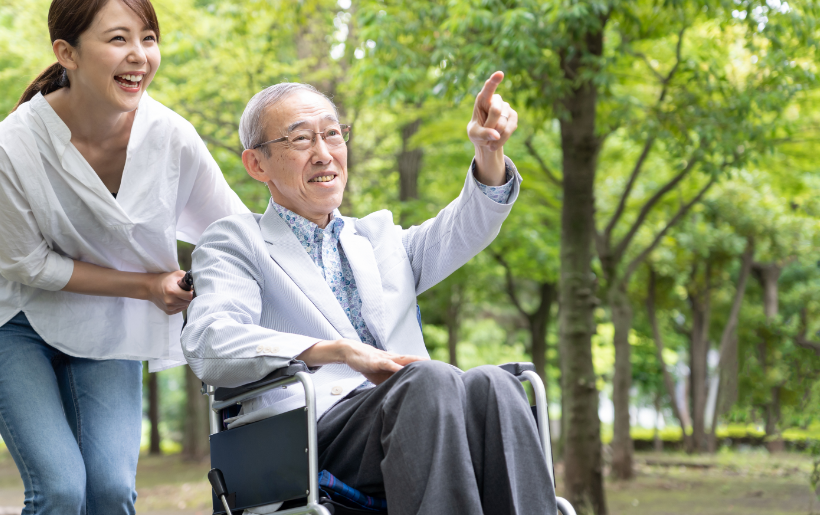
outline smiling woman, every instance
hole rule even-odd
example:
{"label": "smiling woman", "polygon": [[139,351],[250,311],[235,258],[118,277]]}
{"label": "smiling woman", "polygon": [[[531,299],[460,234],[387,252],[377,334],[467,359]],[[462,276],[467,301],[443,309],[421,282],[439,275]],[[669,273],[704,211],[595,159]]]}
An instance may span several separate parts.
{"label": "smiling woman", "polygon": [[248,211],[229,186],[192,125],[146,94],[160,63],[159,24],[150,0],[52,0],[48,20],[55,62],[26,89],[13,113],[0,123],[0,361],[0,433],[21,473],[25,488],[26,515],[134,514],[135,476],[140,441],[142,360],[148,360],[152,371],[184,364],[179,339],[182,323],[181,314],[193,297],[178,284],[185,273],[179,269],[176,252],[177,239],[195,244],[206,227],[220,217]]}

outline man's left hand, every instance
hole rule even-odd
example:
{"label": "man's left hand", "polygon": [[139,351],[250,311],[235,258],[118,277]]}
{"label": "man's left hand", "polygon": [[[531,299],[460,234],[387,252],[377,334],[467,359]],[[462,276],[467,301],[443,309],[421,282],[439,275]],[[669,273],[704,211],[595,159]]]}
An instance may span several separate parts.
{"label": "man's left hand", "polygon": [[486,82],[476,98],[473,114],[467,128],[469,137],[476,149],[477,179],[484,184],[491,186],[497,186],[503,184],[506,178],[503,149],[503,145],[517,128],[518,116],[516,111],[495,92],[504,77],[503,72],[497,70]]}

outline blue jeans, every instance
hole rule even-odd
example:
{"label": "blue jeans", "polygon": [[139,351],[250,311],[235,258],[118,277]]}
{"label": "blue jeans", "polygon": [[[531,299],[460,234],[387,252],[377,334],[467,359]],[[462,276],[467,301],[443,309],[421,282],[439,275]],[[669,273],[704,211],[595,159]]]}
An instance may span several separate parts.
{"label": "blue jeans", "polygon": [[114,515],[135,513],[134,503],[136,499],[135,480],[141,433],[141,401],[142,365],[139,361],[85,359],[68,356],[45,343],[30,325],[22,311],[0,328],[0,433],[17,466],[25,486],[25,515]]}

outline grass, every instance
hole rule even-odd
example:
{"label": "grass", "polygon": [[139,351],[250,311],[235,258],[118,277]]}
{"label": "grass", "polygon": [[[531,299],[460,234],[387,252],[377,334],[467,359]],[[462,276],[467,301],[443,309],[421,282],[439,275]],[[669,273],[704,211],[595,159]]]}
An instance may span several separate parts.
{"label": "grass", "polygon": [[764,449],[744,452],[723,452],[709,456],[692,456],[668,453],[636,453],[636,479],[628,482],[608,481],[607,496],[611,515],[641,514],[664,515],[700,514],[705,515],[743,514],[754,515],[804,515],[820,511],[820,505],[811,491],[808,480],[812,465],[812,459],[805,454],[795,453],[769,454]]}
{"label": "grass", "polygon": [[[789,452],[771,456],[764,450],[751,450],[746,452],[724,451],[714,455],[691,456],[678,453],[635,453],[636,478],[628,482],[607,481],[606,488],[607,501],[611,515],[718,515],[733,514],[756,515],[805,515],[820,512],[820,503],[814,497],[807,482],[813,461],[805,454]],[[143,515],[210,515],[210,488],[205,478],[209,466],[207,462],[197,463],[184,462],[176,455],[154,456],[143,455],[140,460],[137,481],[138,492],[137,511]],[[20,505],[22,499],[22,485],[13,462],[5,449],[0,447],[0,506]],[[559,495],[564,491],[560,483],[562,466],[558,463]],[[20,499],[10,503],[7,499]]]}

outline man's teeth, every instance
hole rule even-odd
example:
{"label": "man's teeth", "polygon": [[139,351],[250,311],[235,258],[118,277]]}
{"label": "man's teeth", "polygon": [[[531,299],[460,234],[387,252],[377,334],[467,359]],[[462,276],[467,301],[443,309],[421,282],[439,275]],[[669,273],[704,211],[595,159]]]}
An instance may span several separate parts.
{"label": "man's teeth", "polygon": [[333,175],[329,175],[325,176],[321,176],[310,180],[309,182],[328,182],[334,179],[336,177]]}

